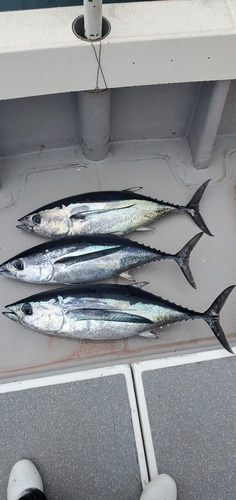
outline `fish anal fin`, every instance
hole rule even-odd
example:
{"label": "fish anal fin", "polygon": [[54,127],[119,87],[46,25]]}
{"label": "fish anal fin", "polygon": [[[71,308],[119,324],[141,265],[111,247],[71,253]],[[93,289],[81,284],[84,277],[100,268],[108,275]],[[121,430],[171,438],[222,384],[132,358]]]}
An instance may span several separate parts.
{"label": "fish anal fin", "polygon": [[144,227],[140,227],[135,230],[141,232],[149,231],[152,231],[156,228],[150,227],[142,226]]}
{"label": "fish anal fin", "polygon": [[140,337],[144,337],[145,338],[154,340],[158,338],[159,338],[155,332],[155,330],[148,330],[150,331],[146,331],[139,334]]}
{"label": "fish anal fin", "polygon": [[122,278],[130,281],[135,282],[135,281],[131,275],[130,276],[129,272],[122,272],[119,276]]}

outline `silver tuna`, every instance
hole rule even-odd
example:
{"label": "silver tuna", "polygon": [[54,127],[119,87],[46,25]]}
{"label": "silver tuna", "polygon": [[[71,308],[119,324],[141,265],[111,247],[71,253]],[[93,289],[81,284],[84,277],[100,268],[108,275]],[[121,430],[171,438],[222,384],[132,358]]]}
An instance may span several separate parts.
{"label": "silver tuna", "polygon": [[48,283],[75,284],[105,279],[113,276],[120,275],[125,278],[133,280],[127,271],[153,261],[164,259],[172,259],[177,262],[186,278],[192,286],[196,287],[189,265],[190,253],[199,240],[203,233],[195,235],[176,255],[169,254],[117,236],[105,235],[70,237],[40,244],[17,255],[0,266],[0,274],[12,278],[28,282],[41,283]]}
{"label": "silver tuna", "polygon": [[230,286],[222,292],[205,312],[197,312],[174,304],[152,294],[132,286],[92,284],[93,285],[81,285],[53,290],[34,295],[6,306],[8,311],[3,313],[8,318],[41,332],[64,337],[70,337],[78,339],[101,340],[118,339],[140,335],[148,330],[153,332],[158,327],[168,324],[191,319],[202,319],[206,321],[219,341],[229,352],[233,353],[220,324],[220,311],[234,286]]}
{"label": "silver tuna", "polygon": [[120,235],[129,233],[144,227],[160,218],[172,214],[184,212],[189,214],[204,233],[211,235],[211,234],[200,214],[199,209],[199,204],[205,190],[209,182],[209,179],[200,187],[186,206],[175,205],[170,203],[156,200],[133,192],[134,190],[93,192],[82,194],[53,202],[40,208],[30,213],[19,219],[21,223],[18,227],[29,232],[32,232],[44,237],[51,238],[70,236],[78,234],[91,234],[98,233],[113,234]]}

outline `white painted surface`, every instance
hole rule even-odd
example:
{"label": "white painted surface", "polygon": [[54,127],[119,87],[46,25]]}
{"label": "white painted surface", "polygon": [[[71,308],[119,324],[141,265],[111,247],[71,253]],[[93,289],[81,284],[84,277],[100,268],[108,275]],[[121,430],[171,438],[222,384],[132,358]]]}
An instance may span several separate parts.
{"label": "white painted surface", "polygon": [[102,38],[102,0],[84,0],[84,34],[88,39],[93,41]]}
{"label": "white painted surface", "polygon": [[[232,79],[236,78],[236,54],[235,50],[236,32],[236,16],[234,0],[191,0],[193,1],[166,2],[162,1],[103,5],[103,15],[111,22],[111,32],[102,42],[101,63],[108,88],[174,82]],[[6,99],[34,95],[94,89],[96,84],[97,63],[91,43],[80,40],[73,34],[71,27],[73,20],[79,15],[83,14],[83,6],[26,11],[6,12],[0,13],[0,63],[1,67],[0,88],[0,99]],[[99,87],[104,89],[104,82],[100,74]]]}
{"label": "white painted surface", "polygon": [[[235,137],[224,137],[217,140],[211,165],[208,169],[194,170],[186,140],[142,141],[113,144],[109,157],[98,164],[85,160],[78,146],[65,149],[49,150],[45,148],[29,154],[1,159],[1,180],[0,257],[3,262],[16,254],[41,242],[39,238],[16,228],[18,218],[49,202],[79,193],[99,190],[122,189],[135,186],[143,186],[142,194],[180,204],[187,204],[198,186],[208,179],[212,179],[201,201],[200,210],[214,238],[204,235],[193,250],[190,260],[190,265],[197,287],[197,291],[190,287],[175,262],[165,261],[152,263],[132,272],[132,276],[138,281],[149,281],[146,290],[178,304],[199,311],[205,311],[222,290],[235,283],[235,262],[234,257],[236,241],[235,226],[235,187],[236,181],[235,160]],[[99,363],[106,364],[128,362],[138,357],[160,357],[167,353],[205,349],[220,348],[219,343],[206,323],[200,320],[177,323],[161,329],[157,339],[137,338],[107,342],[79,341],[54,337],[34,332],[12,321],[0,314],[1,343],[0,360],[0,378],[30,378],[38,373],[85,367],[90,368]],[[175,254],[199,229],[187,214],[183,214],[164,219],[152,225],[153,231],[135,233],[129,236],[140,243]],[[5,305],[46,289],[37,285],[8,279],[2,275],[1,282],[0,311],[4,311]],[[230,344],[235,345],[236,310],[235,305],[236,289],[234,289],[221,312],[221,323]],[[121,277],[118,282],[124,283]]]}
{"label": "white painted surface", "polygon": [[226,81],[208,82],[202,83],[193,117],[188,134],[188,140],[195,168],[206,168],[210,163],[215,140],[230,85],[230,81],[224,80]]}

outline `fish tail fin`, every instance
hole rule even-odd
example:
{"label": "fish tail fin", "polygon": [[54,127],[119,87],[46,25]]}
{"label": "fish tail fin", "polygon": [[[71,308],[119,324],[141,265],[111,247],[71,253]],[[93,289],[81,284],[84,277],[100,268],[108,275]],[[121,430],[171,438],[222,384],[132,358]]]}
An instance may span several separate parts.
{"label": "fish tail fin", "polygon": [[226,350],[231,353],[234,354],[230,346],[223,330],[220,324],[220,312],[228,297],[234,287],[234,285],[227,288],[219,295],[208,309],[202,314],[202,318],[206,321],[219,341]]}
{"label": "fish tail fin", "polygon": [[210,236],[213,236],[206,225],[200,213],[199,208],[199,204],[207,186],[210,181],[210,179],[209,179],[202,184],[195,193],[192,198],[188,204],[185,208],[186,210],[190,215],[203,232],[204,232]]}
{"label": "fish tail fin", "polygon": [[185,277],[192,287],[196,289],[196,285],[189,265],[189,260],[191,252],[196,245],[199,240],[202,236],[204,232],[201,232],[194,236],[191,240],[186,243],[182,249],[173,256],[174,260],[177,262]]}

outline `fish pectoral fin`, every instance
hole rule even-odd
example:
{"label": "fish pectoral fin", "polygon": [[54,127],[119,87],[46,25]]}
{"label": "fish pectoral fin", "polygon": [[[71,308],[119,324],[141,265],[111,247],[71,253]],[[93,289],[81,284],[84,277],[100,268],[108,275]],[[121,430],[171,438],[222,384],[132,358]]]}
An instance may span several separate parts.
{"label": "fish pectoral fin", "polygon": [[69,267],[70,266],[74,265],[81,262],[84,262],[110,255],[116,252],[120,247],[121,246],[116,246],[110,248],[93,252],[83,254],[75,256],[72,255],[67,257],[62,257],[56,260],[55,259],[54,265],[59,264],[64,264]]}
{"label": "fish pectoral fin", "polygon": [[75,314],[78,320],[90,320],[105,321],[122,322],[142,324],[153,324],[153,322],[147,318],[138,315],[132,314],[117,310],[95,309],[75,309],[66,312],[66,314]]}
{"label": "fish pectoral fin", "polygon": [[74,208],[70,215],[69,218],[76,219],[84,219],[88,216],[100,214],[103,214],[119,210],[123,210],[129,208],[130,208],[136,204],[137,203],[131,203],[133,204],[128,204],[124,206],[120,207],[113,208],[107,209],[98,209],[94,210],[80,211],[79,208],[77,212]]}

